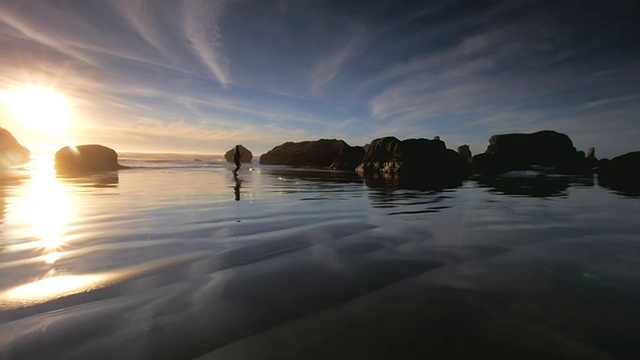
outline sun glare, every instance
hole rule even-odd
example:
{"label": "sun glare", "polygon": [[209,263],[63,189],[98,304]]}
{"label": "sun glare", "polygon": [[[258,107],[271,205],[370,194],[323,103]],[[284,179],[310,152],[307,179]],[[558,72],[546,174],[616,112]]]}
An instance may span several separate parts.
{"label": "sun glare", "polygon": [[36,241],[29,242],[30,247],[37,249],[46,263],[54,263],[64,255],[64,244],[68,239],[67,233],[69,224],[73,220],[74,212],[72,199],[57,178],[55,173],[53,155],[34,154],[30,164],[32,177],[28,185],[21,188],[24,192],[18,194],[18,198],[15,202],[13,212],[24,226],[21,230],[21,235]]}
{"label": "sun glare", "polygon": [[65,129],[69,124],[68,104],[66,98],[58,92],[52,89],[36,86],[30,86],[5,94],[2,99],[15,121],[19,122],[22,126],[31,130],[46,133],[52,133],[63,134]]}

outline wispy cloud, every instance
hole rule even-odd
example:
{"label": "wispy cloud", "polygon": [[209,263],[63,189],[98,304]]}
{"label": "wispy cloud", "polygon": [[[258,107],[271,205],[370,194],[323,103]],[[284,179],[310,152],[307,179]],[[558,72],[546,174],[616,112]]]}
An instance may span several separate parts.
{"label": "wispy cloud", "polygon": [[[86,56],[80,51],[76,50],[73,43],[69,43],[67,38],[58,36],[37,27],[37,22],[31,21],[27,18],[24,18],[18,14],[10,7],[0,4],[0,20],[21,33],[25,39],[31,40],[67,55],[87,63],[91,63],[90,58]],[[55,8],[51,16],[56,16]]]}
{"label": "wispy cloud", "polygon": [[595,101],[591,101],[587,103],[579,106],[583,109],[588,109],[596,107],[606,106],[623,102],[626,102],[640,99],[640,94],[635,94],[633,95],[601,99]]}
{"label": "wispy cloud", "polygon": [[[458,45],[433,54],[423,55],[394,66],[388,71],[374,78],[374,82],[391,82],[384,90],[371,101],[371,109],[374,117],[383,119],[393,117],[400,117],[406,120],[421,120],[427,117],[457,114],[477,111],[493,104],[508,103],[514,104],[514,100],[529,96],[531,89],[514,87],[530,81],[519,74],[508,74],[509,66],[516,62],[527,62],[526,58],[544,50],[540,44],[545,40],[532,36],[533,27],[518,22],[500,29],[495,29],[463,39]],[[505,85],[515,85],[509,88]]]}
{"label": "wispy cloud", "polygon": [[[199,119],[176,117],[176,114],[167,114],[163,117],[148,117],[144,111],[135,116],[130,109],[111,107],[96,115],[75,123],[68,135],[76,144],[99,143],[124,151],[151,151],[161,149],[180,152],[223,153],[238,142],[245,144],[255,154],[264,153],[278,144],[294,139],[317,139],[316,135],[302,128],[292,129],[286,124],[271,123],[267,125],[257,125],[250,122],[240,122],[222,115],[218,116],[209,114]],[[98,113],[92,110],[92,114]]]}
{"label": "wispy cloud", "polygon": [[167,48],[166,44],[157,28],[156,24],[153,23],[155,19],[151,11],[152,4],[147,0],[117,0],[114,4],[119,11],[121,15],[145,41],[164,54],[167,55]]}
{"label": "wispy cloud", "polygon": [[[579,134],[574,140],[580,145],[602,138],[589,146],[615,148],[601,134],[620,134],[629,145],[637,117],[639,62],[632,30],[635,25],[627,7],[586,2],[578,18],[570,3],[532,2],[526,6],[512,2],[485,2],[469,8],[469,2],[438,0],[424,4],[371,0],[364,9],[351,2],[283,1],[279,2],[182,0],[178,1],[120,0],[109,2],[67,2],[53,0],[36,4],[0,0],[0,90],[32,83],[52,84],[74,101],[78,115],[77,136],[87,140],[158,146],[213,148],[231,138],[263,152],[282,142],[332,137],[346,139],[351,145],[362,145],[375,137],[393,135],[401,138],[442,136],[451,148],[466,142],[483,151],[488,137],[493,133],[533,131],[547,128]],[[588,135],[589,129],[597,130],[598,136]],[[618,131],[626,124],[626,133]]]}
{"label": "wispy cloud", "polygon": [[222,46],[222,35],[216,21],[222,14],[225,1],[214,2],[197,0],[184,1],[183,27],[185,35],[191,43],[194,51],[198,54],[202,61],[222,85],[226,86],[229,82],[227,73],[229,64],[228,59],[224,56]]}
{"label": "wispy cloud", "polygon": [[313,94],[317,95],[321,94],[327,84],[333,80],[350,60],[362,51],[365,42],[367,39],[364,25],[357,25],[352,27],[345,39],[339,39],[339,42],[332,51],[330,51],[326,57],[320,59],[313,72],[312,76],[311,89]]}
{"label": "wispy cloud", "polygon": [[[111,58],[137,62],[172,69],[172,65],[145,52],[137,43],[121,33],[114,31],[104,31],[89,18],[84,15],[80,9],[71,8],[65,10],[51,2],[46,2],[27,9],[16,4],[10,5],[0,4],[0,21],[20,32],[23,36],[23,42],[32,42],[58,52],[82,63],[90,66],[101,67]],[[104,21],[110,23],[114,29],[121,29],[119,19],[105,15]]]}

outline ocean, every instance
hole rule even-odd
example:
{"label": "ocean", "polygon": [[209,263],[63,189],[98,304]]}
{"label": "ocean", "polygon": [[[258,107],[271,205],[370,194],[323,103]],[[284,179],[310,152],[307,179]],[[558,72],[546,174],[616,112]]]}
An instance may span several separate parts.
{"label": "ocean", "polygon": [[54,171],[52,157],[40,155],[24,166],[0,171],[0,359],[522,359],[640,359],[640,197],[600,187],[596,177],[543,176],[529,172],[514,173],[494,179],[471,178],[441,190],[394,178],[364,178],[354,173],[321,169],[245,164],[235,177],[221,156],[154,154],[120,154],[120,163],[131,169],[74,178],[58,177]]}

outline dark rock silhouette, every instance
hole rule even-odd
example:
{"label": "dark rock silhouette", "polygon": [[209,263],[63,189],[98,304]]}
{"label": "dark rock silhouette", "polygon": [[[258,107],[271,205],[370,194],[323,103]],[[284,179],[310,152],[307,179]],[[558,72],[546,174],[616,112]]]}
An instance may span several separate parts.
{"label": "dark rock silhouette", "polygon": [[90,172],[111,171],[126,168],[118,163],[117,154],[113,149],[100,145],[90,144],[92,145],[81,145],[74,148],[68,146],[61,149],[55,154],[55,168],[58,173],[81,173]]}
{"label": "dark rock silhouette", "polygon": [[567,135],[549,130],[545,130],[528,134],[512,134],[494,135],[489,140],[490,144],[484,154],[479,154],[472,157],[473,171],[482,174],[489,174],[502,173],[515,170],[525,170],[530,169],[535,165],[552,169],[558,173],[574,174],[587,173],[591,171],[590,161],[585,161],[584,153],[580,153],[574,148],[571,140]]}
{"label": "dark rock silhouette", "polygon": [[584,175],[589,174],[593,174],[596,168],[598,167],[599,161],[595,156],[595,149],[592,147],[587,155],[582,151],[578,151],[576,158],[572,161],[557,169],[558,173],[565,174],[571,174],[576,175],[580,174]]}
{"label": "dark rock silhouette", "polygon": [[315,141],[291,142],[287,142],[274,148],[260,157],[260,164],[277,165],[306,166],[329,167],[341,151],[349,145],[342,140],[330,139],[320,139]]}
{"label": "dark rock silhouette", "polygon": [[12,166],[24,164],[29,162],[31,153],[27,148],[21,145],[9,131],[3,128],[0,128],[0,168],[7,168]]}
{"label": "dark rock silhouette", "polygon": [[354,171],[361,163],[364,158],[365,152],[365,148],[360,146],[353,146],[355,147],[348,146],[343,149],[336,157],[331,166],[332,169],[341,170]]}
{"label": "dark rock silhouette", "polygon": [[640,151],[637,151],[618,156],[610,160],[606,159],[602,159],[599,163],[597,170],[599,184],[606,187],[628,195],[640,196]]}
{"label": "dark rock silhouette", "polygon": [[408,176],[436,182],[462,178],[468,174],[469,165],[461,155],[454,151],[446,148],[445,143],[437,138],[433,140],[421,139],[410,139],[401,141],[394,137],[387,137],[373,140],[361,164],[357,167],[356,171],[366,174],[373,174],[378,173]]}
{"label": "dark rock silhouette", "polygon": [[465,160],[469,162],[471,160],[472,156],[469,145],[465,144],[458,147],[457,151]]}
{"label": "dark rock silhouette", "polygon": [[[251,163],[253,158],[253,156],[252,152],[248,150],[248,149],[241,145],[238,146],[240,146],[241,154],[240,162],[243,163]],[[234,148],[229,149],[224,155],[225,160],[228,162],[234,162]]]}
{"label": "dark rock silhouette", "polygon": [[592,170],[598,167],[600,161],[596,158],[595,153],[595,147],[590,147],[585,157],[585,167],[588,167]]}

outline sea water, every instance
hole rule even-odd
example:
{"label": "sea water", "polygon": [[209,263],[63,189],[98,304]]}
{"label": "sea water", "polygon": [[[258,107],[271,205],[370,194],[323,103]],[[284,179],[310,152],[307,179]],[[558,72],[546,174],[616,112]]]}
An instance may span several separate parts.
{"label": "sea water", "polygon": [[245,164],[235,177],[233,167],[219,156],[121,154],[120,161],[130,169],[78,177],[57,176],[50,156],[37,156],[27,165],[0,172],[0,359],[200,359],[514,358],[640,359],[640,198],[600,187],[596,177],[567,177],[521,173],[491,179],[473,178],[439,189],[395,178],[364,178],[354,173],[317,169]]}

